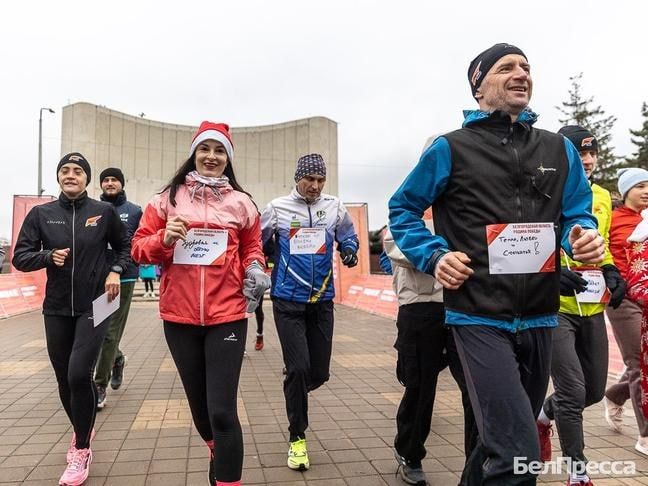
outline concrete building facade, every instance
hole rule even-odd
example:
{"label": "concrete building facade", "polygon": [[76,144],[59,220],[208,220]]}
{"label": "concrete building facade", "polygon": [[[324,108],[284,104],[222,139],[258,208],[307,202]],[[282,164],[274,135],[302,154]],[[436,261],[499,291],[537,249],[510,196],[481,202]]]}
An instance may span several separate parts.
{"label": "concrete building facade", "polygon": [[[106,167],[120,167],[124,173],[128,198],[144,207],[154,193],[166,185],[180,165],[187,159],[192,137],[198,127],[161,122],[129,115],[90,103],[80,102],[63,107],[61,154],[77,151],[85,155],[91,163],[94,176],[87,191],[95,198],[101,193],[98,175]],[[294,185],[293,177],[297,159],[303,154],[321,153],[327,163],[327,176],[326,193],[338,195],[338,166],[337,123],[325,117],[313,117],[271,125],[252,127],[231,127],[234,149],[234,168],[237,179],[246,191],[251,193],[260,209],[272,199],[288,193]],[[211,120],[218,123],[227,120]]]}

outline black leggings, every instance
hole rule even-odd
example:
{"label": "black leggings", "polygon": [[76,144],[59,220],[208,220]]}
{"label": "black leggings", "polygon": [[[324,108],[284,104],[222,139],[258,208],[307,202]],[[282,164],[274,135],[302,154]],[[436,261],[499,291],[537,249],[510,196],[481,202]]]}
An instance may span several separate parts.
{"label": "black leggings", "polygon": [[[152,278],[147,278],[143,279],[145,286],[145,292],[153,292],[154,290],[154,279]],[[150,286],[150,291],[149,289]]]}
{"label": "black leggings", "polygon": [[259,300],[258,306],[255,311],[255,315],[257,324],[257,332],[256,330],[257,335],[263,335],[263,330],[264,320],[265,314],[264,316],[263,305],[264,298],[263,294]]}
{"label": "black leggings", "polygon": [[182,381],[188,400],[194,423],[204,441],[214,441],[214,464],[217,481],[233,482],[241,480],[243,457],[243,440],[241,427],[237,412],[237,391],[247,333],[247,318],[230,323],[207,326],[172,323],[164,320],[164,329],[166,340]]}
{"label": "black leggings", "polygon": [[95,421],[97,396],[93,376],[94,369],[108,326],[109,318],[95,328],[92,318],[92,311],[79,316],[71,317],[45,315],[44,319],[48,354],[56,375],[61,402],[73,426],[76,437],[76,447],[80,449],[88,448],[92,429]]}

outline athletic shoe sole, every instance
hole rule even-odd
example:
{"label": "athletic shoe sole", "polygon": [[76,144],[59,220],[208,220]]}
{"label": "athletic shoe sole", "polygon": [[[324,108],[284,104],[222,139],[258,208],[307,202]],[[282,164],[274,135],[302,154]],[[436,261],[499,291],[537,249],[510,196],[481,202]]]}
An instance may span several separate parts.
{"label": "athletic shoe sole", "polygon": [[289,462],[291,461],[288,461],[287,466],[292,470],[301,471],[305,471],[309,469],[309,464],[300,463],[299,465],[294,465]]}

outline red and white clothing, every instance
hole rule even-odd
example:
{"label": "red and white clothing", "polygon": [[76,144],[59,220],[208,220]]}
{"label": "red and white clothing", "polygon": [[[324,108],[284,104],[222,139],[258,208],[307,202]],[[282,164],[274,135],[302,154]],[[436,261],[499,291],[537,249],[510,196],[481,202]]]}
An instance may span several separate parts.
{"label": "red and white clothing", "polygon": [[642,307],[641,336],[641,357],[640,361],[641,381],[641,405],[644,416],[648,419],[648,210],[644,210],[641,214],[643,218],[628,238],[626,252],[628,266],[626,276],[628,289],[627,294],[630,299],[636,302]]}
{"label": "red and white clothing", "polygon": [[610,251],[612,254],[615,266],[618,268],[623,278],[627,280],[628,262],[628,249],[630,244],[628,238],[642,220],[640,213],[626,206],[623,206],[613,210],[611,224],[609,233],[610,237],[609,244]]}
{"label": "red and white clothing", "polygon": [[[132,257],[136,262],[161,265],[162,271],[160,289],[160,316],[163,320],[182,324],[207,325],[228,323],[246,318],[246,301],[242,291],[246,268],[256,261],[263,268],[264,257],[261,244],[261,235],[258,210],[247,194],[233,190],[226,177],[221,177],[216,185],[206,185],[200,176],[194,172],[187,174],[184,185],[179,185],[175,196],[176,206],[171,205],[169,189],[156,195],[146,207],[138,229],[132,239]],[[226,229],[228,233],[227,251],[224,263],[217,265],[187,265],[173,264],[174,246],[166,246],[163,241],[167,221],[175,216],[181,216],[190,222],[188,229],[195,228]]]}

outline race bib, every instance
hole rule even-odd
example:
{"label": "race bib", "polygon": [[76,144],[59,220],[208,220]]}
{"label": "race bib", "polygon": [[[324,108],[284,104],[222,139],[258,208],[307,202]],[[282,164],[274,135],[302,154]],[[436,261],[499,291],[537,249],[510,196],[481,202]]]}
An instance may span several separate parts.
{"label": "race bib", "polygon": [[290,237],[290,254],[326,254],[326,241],[325,228],[300,228],[295,230],[291,230]]}
{"label": "race bib", "polygon": [[556,237],[553,223],[512,223],[510,224],[495,224],[486,226],[486,235],[488,247],[489,269],[489,274],[520,274],[550,272],[554,272],[556,268],[555,254],[556,248]]}
{"label": "race bib", "polygon": [[173,263],[177,264],[194,265],[222,265],[225,263],[228,240],[228,230],[201,228],[193,228],[188,231],[185,241],[177,240],[174,252]]}
{"label": "race bib", "polygon": [[610,296],[609,290],[607,289],[603,273],[601,269],[597,267],[590,267],[585,266],[581,267],[573,267],[571,270],[580,274],[583,279],[587,280],[587,289],[584,291],[576,294],[576,300],[581,303],[605,303],[609,302]]}

